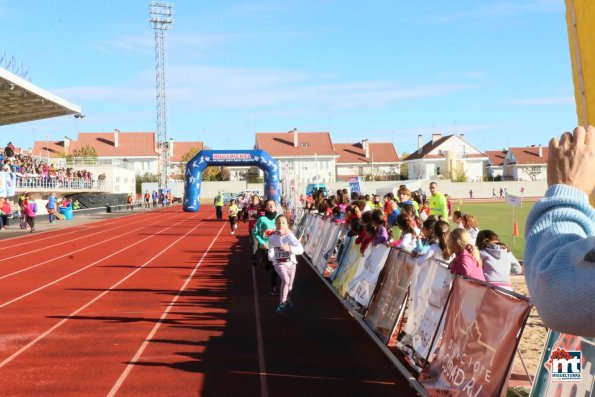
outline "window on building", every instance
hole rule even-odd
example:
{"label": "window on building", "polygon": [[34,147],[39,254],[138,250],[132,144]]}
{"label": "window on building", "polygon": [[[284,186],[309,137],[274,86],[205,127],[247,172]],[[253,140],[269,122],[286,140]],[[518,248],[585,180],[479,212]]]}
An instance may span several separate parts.
{"label": "window on building", "polygon": [[440,171],[441,173],[440,167],[436,167],[436,175],[440,175]]}

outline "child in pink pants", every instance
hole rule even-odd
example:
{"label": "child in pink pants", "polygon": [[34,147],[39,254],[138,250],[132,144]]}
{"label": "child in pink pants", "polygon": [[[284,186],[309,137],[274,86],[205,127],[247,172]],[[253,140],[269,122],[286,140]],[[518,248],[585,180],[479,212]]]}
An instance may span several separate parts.
{"label": "child in pink pants", "polygon": [[276,310],[280,314],[292,306],[290,296],[295,276],[297,260],[295,256],[303,254],[303,246],[289,228],[288,218],[284,215],[280,215],[275,219],[276,231],[269,239],[269,243],[268,256],[281,280],[281,285],[280,302]]}

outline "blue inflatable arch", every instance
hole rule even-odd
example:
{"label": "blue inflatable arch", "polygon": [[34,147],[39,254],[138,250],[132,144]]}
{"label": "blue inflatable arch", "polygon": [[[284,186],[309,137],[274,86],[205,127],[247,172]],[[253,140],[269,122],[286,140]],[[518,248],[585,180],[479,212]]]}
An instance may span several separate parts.
{"label": "blue inflatable arch", "polygon": [[202,150],[186,164],[183,209],[187,212],[195,212],[199,211],[200,205],[200,195],[202,180],[202,175],[205,168],[209,166],[256,166],[264,171],[265,196],[278,202],[280,198],[279,181],[279,163],[263,150]]}

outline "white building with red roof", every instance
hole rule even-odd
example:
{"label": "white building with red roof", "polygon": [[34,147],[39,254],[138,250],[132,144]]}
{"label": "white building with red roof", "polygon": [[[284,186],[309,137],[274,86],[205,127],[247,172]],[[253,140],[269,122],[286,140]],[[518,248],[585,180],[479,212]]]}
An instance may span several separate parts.
{"label": "white building with red roof", "polygon": [[497,180],[502,180],[504,173],[504,163],[507,152],[507,150],[491,150],[485,152],[488,157],[488,159],[485,165],[485,174],[490,181]]}
{"label": "white building with red roof", "polygon": [[[61,158],[89,145],[95,149],[99,161],[108,161],[112,160],[131,163],[136,175],[151,174],[158,174],[158,157],[156,137],[155,132],[122,132],[116,129],[112,132],[80,132],[76,140],[65,137],[63,141],[52,142],[40,141],[35,141],[32,152],[35,157],[54,159]],[[182,156],[193,148],[199,151],[203,149],[203,142],[176,142],[171,139],[168,143],[170,154],[170,171],[174,174],[178,174]]]}
{"label": "white building with red roof", "polygon": [[360,142],[354,143],[338,143],[334,144],[334,148],[339,157],[336,161],[336,168],[337,180],[342,181],[346,181],[351,177],[367,177],[371,179],[377,179],[394,180],[399,178],[400,174],[400,162],[399,157],[392,143],[370,143],[368,139],[364,139]]}
{"label": "white building with red roof", "polygon": [[296,128],[288,132],[262,132],[256,133],[255,149],[264,150],[280,163],[281,171],[281,178],[287,177],[294,180],[298,183],[317,183],[332,182],[336,180],[336,161],[339,155],[334,149],[329,132],[298,132]]}
{"label": "white building with red roof", "polygon": [[547,168],[548,148],[540,146],[522,147],[515,147],[508,150],[505,157],[503,167],[503,180],[532,181],[542,181],[547,179]]}
{"label": "white building with red roof", "polygon": [[401,161],[408,165],[408,175],[409,179],[455,179],[459,176],[465,176],[467,181],[474,182],[483,181],[484,172],[484,164],[488,160],[488,156],[470,144],[466,141],[463,134],[459,135],[448,135],[443,137],[438,133],[433,133],[432,140],[423,145],[423,137],[420,133],[418,137],[418,150]]}

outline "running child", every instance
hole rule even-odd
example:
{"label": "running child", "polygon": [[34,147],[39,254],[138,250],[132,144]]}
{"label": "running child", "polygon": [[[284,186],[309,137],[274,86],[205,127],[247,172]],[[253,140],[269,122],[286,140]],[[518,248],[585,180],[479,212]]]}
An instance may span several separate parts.
{"label": "running child", "polygon": [[231,234],[234,235],[237,228],[237,224],[239,209],[237,205],[236,204],[236,200],[231,198],[230,203],[228,210],[228,214],[231,230]]}
{"label": "running child", "polygon": [[275,270],[281,279],[280,294],[280,302],[275,311],[281,314],[293,305],[291,299],[291,293],[295,276],[297,260],[295,256],[303,254],[303,246],[289,228],[289,222],[287,216],[281,215],[275,219],[276,232],[270,236],[269,241],[268,258],[273,264]]}

